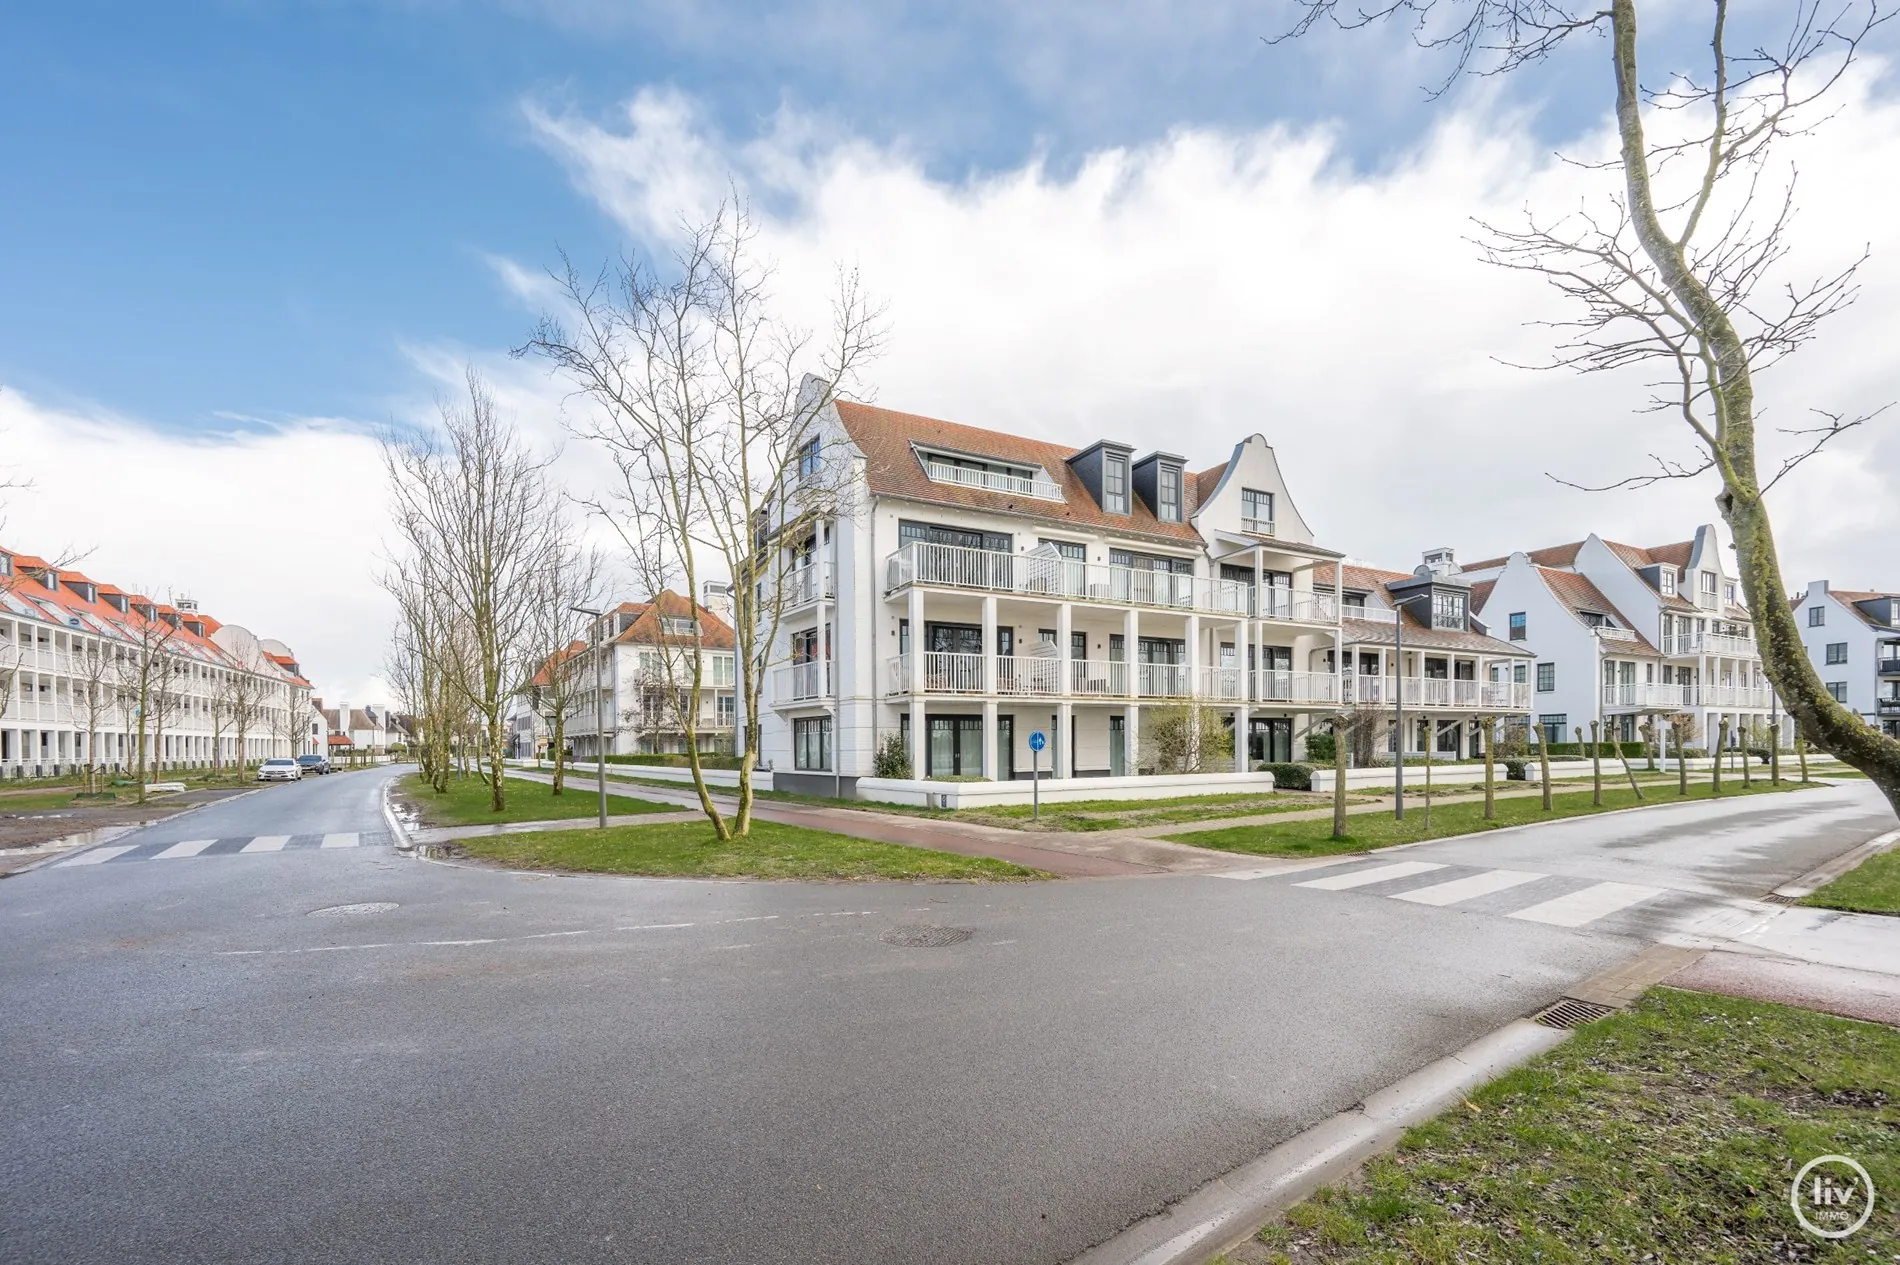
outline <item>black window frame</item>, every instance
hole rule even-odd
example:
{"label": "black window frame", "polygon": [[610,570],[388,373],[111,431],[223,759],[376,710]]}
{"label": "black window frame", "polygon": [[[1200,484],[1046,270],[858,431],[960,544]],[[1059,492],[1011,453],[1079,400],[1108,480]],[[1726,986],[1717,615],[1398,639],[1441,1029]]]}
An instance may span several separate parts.
{"label": "black window frame", "polygon": [[1556,691],[1556,666],[1555,661],[1536,663],[1536,693],[1551,693]]}
{"label": "black window frame", "polygon": [[1825,607],[1820,605],[1808,607],[1808,627],[1825,627]]}
{"label": "black window frame", "polygon": [[1512,641],[1527,641],[1527,612],[1511,612],[1507,617],[1508,627],[1508,639]]}
{"label": "black window frame", "polygon": [[899,548],[914,543],[928,543],[1005,553],[1014,552],[1012,535],[973,528],[967,528],[921,520],[899,519]]}
{"label": "black window frame", "polygon": [[1126,455],[1118,453],[1105,453],[1103,457],[1102,474],[1102,508],[1105,513],[1125,516],[1130,514],[1131,478],[1130,462]]}
{"label": "black window frame", "polygon": [[1848,642],[1840,642],[1836,643],[1825,643],[1825,664],[1830,666],[1837,665],[1844,665],[1848,663]]}
{"label": "black window frame", "polygon": [[1159,521],[1178,523],[1183,521],[1183,506],[1184,488],[1183,471],[1178,467],[1162,465],[1157,472],[1157,497],[1156,516]]}
{"label": "black window frame", "polygon": [[[793,765],[797,771],[831,772],[833,760],[832,739],[832,718],[828,714],[810,717],[796,717],[793,721]],[[814,754],[820,763],[811,763]],[[811,749],[815,742],[816,752]]]}

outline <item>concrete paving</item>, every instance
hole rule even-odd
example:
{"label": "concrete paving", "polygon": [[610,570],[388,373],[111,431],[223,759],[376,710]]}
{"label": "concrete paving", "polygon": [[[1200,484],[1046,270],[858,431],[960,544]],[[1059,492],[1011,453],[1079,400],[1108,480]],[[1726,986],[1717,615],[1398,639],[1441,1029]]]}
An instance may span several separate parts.
{"label": "concrete paving", "polygon": [[[133,850],[101,865],[49,865],[0,882],[0,1012],[9,1015],[9,1109],[0,1123],[0,1260],[138,1262],[1065,1261],[1333,1114],[1619,964],[1730,892],[1768,891],[1891,824],[1861,790],[1815,791],[1802,812],[1757,830],[1747,811],[1777,812],[1770,797],[1597,820],[1594,831],[1486,841],[1537,858],[1556,882],[1693,880],[1700,888],[1572,927],[1515,919],[1486,904],[1441,906],[1295,884],[1317,866],[1024,885],[811,884],[523,875],[405,860],[386,846],[377,770],[279,787],[114,841]],[[1467,863],[1427,852],[1404,853],[1457,874]],[[289,839],[283,851],[243,851],[256,838]],[[359,847],[299,845],[349,834]]]}

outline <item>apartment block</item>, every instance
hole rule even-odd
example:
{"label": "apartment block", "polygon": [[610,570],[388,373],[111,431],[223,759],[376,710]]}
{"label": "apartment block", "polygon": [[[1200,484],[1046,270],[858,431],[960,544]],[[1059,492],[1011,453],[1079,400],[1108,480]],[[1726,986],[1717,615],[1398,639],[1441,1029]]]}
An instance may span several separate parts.
{"label": "apartment block", "polygon": [[[204,614],[188,599],[167,604],[93,580],[75,568],[60,568],[38,557],[0,549],[0,778],[52,776],[90,766],[124,771],[137,765],[140,712],[145,720],[145,768],[156,771],[306,754],[321,749],[321,722],[312,709],[309,684],[289,647]],[[240,753],[232,699],[248,700],[249,721]]]}
{"label": "apartment block", "polygon": [[1814,581],[1792,603],[1805,648],[1825,685],[1837,700],[1889,735],[1900,738],[1900,594],[1832,589],[1827,581]]}
{"label": "apartment block", "polygon": [[[1215,709],[1236,734],[1234,770],[1300,757],[1311,724],[1347,706],[1405,705],[1452,726],[1450,740],[1463,750],[1478,715],[1525,709],[1529,696],[1507,666],[1523,652],[1486,636],[1472,618],[1467,584],[1453,576],[1361,575],[1349,566],[1340,592],[1341,551],[1322,545],[1287,485],[1272,447],[1258,434],[1236,443],[1226,463],[1193,472],[1184,457],[1106,439],[1081,448],[841,400],[821,413],[800,469],[844,491],[838,511],[784,553],[779,578],[788,608],[777,640],[760,751],[779,787],[851,795],[857,779],[873,775],[874,753],[895,735],[916,778],[1125,777],[1144,771],[1143,715],[1192,700]],[[1046,735],[1044,751],[1031,751],[1034,732]]]}
{"label": "apartment block", "polygon": [[[679,754],[687,749],[680,718],[687,711],[694,654],[702,655],[700,707],[694,727],[701,752],[731,751],[737,711],[735,636],[719,605],[717,586],[709,586],[709,603],[698,603],[667,589],[646,601],[621,603],[603,616],[586,641],[576,641],[563,653],[569,661],[571,700],[563,728],[575,758],[592,757],[604,746],[608,754]],[[545,749],[549,729],[531,688],[516,710],[511,740],[517,754],[528,758]]]}
{"label": "apartment block", "polygon": [[1649,547],[1620,544],[1591,535],[1587,539],[1467,564],[1459,572],[1471,581],[1476,607],[1500,636],[1533,652],[1534,716],[1550,742],[1570,742],[1595,723],[1606,737],[1638,741],[1645,719],[1685,714],[1694,718],[1694,745],[1713,746],[1726,719],[1736,746],[1742,725],[1768,723],[1776,709],[1736,574],[1714,524],[1700,526],[1691,540]]}

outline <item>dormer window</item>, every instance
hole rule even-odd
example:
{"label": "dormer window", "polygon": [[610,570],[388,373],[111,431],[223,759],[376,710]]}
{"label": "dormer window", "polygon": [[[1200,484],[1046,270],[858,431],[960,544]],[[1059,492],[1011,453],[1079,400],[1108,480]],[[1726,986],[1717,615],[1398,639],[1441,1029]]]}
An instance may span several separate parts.
{"label": "dormer window", "polygon": [[1665,567],[1658,570],[1658,585],[1660,593],[1666,596],[1674,596],[1677,591],[1676,573],[1670,568]]}
{"label": "dormer window", "polygon": [[933,482],[955,484],[989,491],[1056,501],[1065,500],[1062,489],[1041,466],[958,453],[919,449],[918,454],[927,475]]}
{"label": "dormer window", "polygon": [[662,617],[660,622],[663,635],[689,637],[693,635],[694,629],[694,622],[691,618],[679,617]]}
{"label": "dormer window", "polygon": [[1183,472],[1179,467],[1162,466],[1158,473],[1158,493],[1157,518],[1164,522],[1182,522]]}
{"label": "dormer window", "polygon": [[1127,455],[1118,453],[1107,453],[1104,460],[1102,509],[1109,514],[1129,515],[1129,467]]}
{"label": "dormer window", "polygon": [[1434,628],[1462,631],[1465,627],[1466,615],[1466,595],[1460,592],[1440,589],[1434,589],[1432,597],[1432,623]]}
{"label": "dormer window", "polygon": [[1241,488],[1240,493],[1240,530],[1259,536],[1273,536],[1273,493],[1260,491],[1254,488]]}

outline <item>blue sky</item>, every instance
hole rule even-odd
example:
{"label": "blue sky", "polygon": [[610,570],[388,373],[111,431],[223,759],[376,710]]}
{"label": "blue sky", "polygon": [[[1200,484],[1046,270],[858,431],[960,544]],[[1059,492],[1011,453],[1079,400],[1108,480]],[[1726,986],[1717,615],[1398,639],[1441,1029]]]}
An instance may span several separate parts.
{"label": "blue sky", "polygon": [[[1044,156],[1058,168],[1104,146],[1150,141],[1178,127],[1344,119],[1349,151],[1368,163],[1409,142],[1432,117],[1418,90],[1432,66],[1407,62],[1398,31],[1269,48],[1258,37],[1279,25],[1273,5],[812,3],[777,6],[769,17],[737,4],[563,2],[103,3],[12,6],[0,34],[0,256],[0,379],[43,398],[86,400],[169,428],[227,427],[230,417],[328,416],[383,421],[391,398],[417,387],[404,347],[424,343],[496,348],[520,340],[528,315],[482,262],[490,254],[545,265],[559,245],[586,259],[618,247],[623,234],[572,188],[523,120],[524,100],[598,116],[644,87],[666,85],[692,96],[723,133],[748,137],[784,105],[843,133],[902,148],[936,178],[956,179]],[[1576,123],[1557,110],[1545,122],[1556,132]]]}

